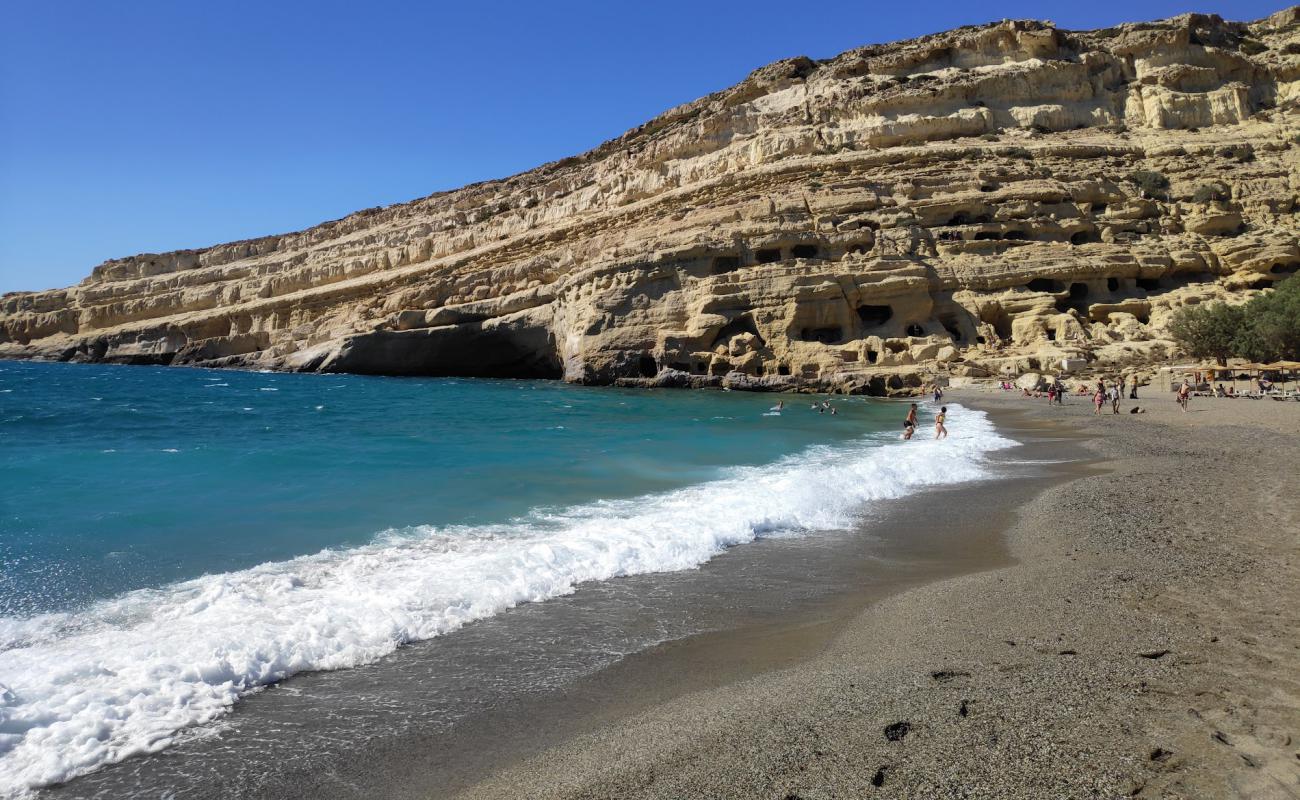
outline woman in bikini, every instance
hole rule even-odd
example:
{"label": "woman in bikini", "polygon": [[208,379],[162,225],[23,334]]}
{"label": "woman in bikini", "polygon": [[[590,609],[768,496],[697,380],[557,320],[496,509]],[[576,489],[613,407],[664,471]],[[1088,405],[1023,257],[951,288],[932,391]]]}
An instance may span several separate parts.
{"label": "woman in bikini", "polygon": [[946,406],[943,406],[935,419],[935,439],[941,439],[946,437],[948,433],[945,426],[946,416]]}

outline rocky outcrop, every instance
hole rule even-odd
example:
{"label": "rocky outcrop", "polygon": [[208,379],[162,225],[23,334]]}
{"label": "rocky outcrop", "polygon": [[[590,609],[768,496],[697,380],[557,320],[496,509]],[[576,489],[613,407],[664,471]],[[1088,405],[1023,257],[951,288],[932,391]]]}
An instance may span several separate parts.
{"label": "rocky outcrop", "polygon": [[812,386],[881,393],[905,391],[937,374],[977,376],[1005,369],[1038,370],[1064,357],[1107,366],[1148,361],[1169,352],[1163,326],[1178,307],[1215,298],[1241,300],[1300,269],[1300,7],[1247,25],[1200,14],[1091,32],[1063,31],[1041,22],[1011,21],[855,50],[823,62],[798,57],[761,68],[736,87],[674,109],[589,153],[511,177],[347,217],[303,231],[196,250],[108,260],[76,287],[0,298],[0,357],[401,374],[552,377],[587,383],[724,385],[760,389]]}

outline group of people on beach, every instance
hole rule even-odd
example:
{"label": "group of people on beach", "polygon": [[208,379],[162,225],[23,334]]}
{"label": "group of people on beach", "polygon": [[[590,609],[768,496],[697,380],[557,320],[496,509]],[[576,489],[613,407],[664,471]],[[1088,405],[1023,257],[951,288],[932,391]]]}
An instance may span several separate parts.
{"label": "group of people on beach", "polygon": [[[903,424],[904,431],[902,436],[903,440],[910,440],[915,433],[917,426],[918,404],[911,403],[906,419]],[[935,440],[944,438],[949,434],[945,426],[947,408],[943,406],[935,418]],[[942,392],[936,386],[936,397],[942,397]]]}
{"label": "group of people on beach", "polygon": [[1113,414],[1119,414],[1122,395],[1121,383],[1111,383],[1108,387],[1104,380],[1098,379],[1092,398],[1094,409],[1094,415],[1099,415],[1103,413],[1103,409],[1108,403]]}
{"label": "group of people on beach", "polygon": [[[912,403],[903,424],[904,430],[902,438],[908,440],[912,439],[918,425],[918,407],[917,403]],[[935,439],[942,439],[947,437],[946,420],[947,408],[943,405],[935,418]],[[828,400],[824,400],[820,403],[814,402],[809,407],[821,414],[837,415],[837,411],[834,405]],[[778,415],[784,410],[784,401],[780,400],[777,404],[769,409],[769,415]],[[942,389],[936,385],[933,392],[936,403],[943,397]]]}

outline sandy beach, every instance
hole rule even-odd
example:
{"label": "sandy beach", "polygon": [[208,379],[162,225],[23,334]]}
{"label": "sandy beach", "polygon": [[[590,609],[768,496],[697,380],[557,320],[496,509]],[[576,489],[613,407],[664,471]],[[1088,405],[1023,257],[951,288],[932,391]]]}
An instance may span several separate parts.
{"label": "sandy beach", "polygon": [[[1064,407],[998,392],[964,388],[946,398],[987,410],[1000,424],[1041,429],[1043,440],[1089,456],[1024,496],[998,485],[985,489],[984,504],[1004,509],[1003,518],[974,513],[975,525],[994,526],[1006,556],[971,573],[916,585],[847,613],[825,615],[823,633],[792,662],[776,653],[757,672],[722,663],[694,664],[667,651],[642,662],[644,683],[668,682],[682,689],[623,715],[592,716],[556,745],[543,733],[532,738],[544,742],[455,794],[464,798],[587,798],[1098,797],[1300,797],[1300,489],[1298,477],[1300,402],[1199,399],[1185,415],[1166,394],[1135,402],[1148,412],[1095,418],[1085,400],[1073,397]],[[942,499],[916,525],[964,526],[969,509]],[[686,681],[652,672],[702,668],[733,679]],[[754,659],[763,647],[735,648],[737,659]],[[776,636],[765,644],[778,648],[790,640]],[[450,793],[425,784],[432,797]]]}

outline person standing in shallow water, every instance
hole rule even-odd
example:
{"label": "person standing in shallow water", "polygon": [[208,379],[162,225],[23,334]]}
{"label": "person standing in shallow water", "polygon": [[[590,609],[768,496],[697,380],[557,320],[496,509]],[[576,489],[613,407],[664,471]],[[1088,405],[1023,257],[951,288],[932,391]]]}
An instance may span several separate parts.
{"label": "person standing in shallow water", "polygon": [[917,404],[912,402],[907,416],[904,422],[904,433],[902,438],[910,441],[915,431],[917,420]]}
{"label": "person standing in shallow water", "polygon": [[935,440],[946,438],[948,433],[945,426],[946,416],[946,406],[944,406],[936,416],[935,421]]}

